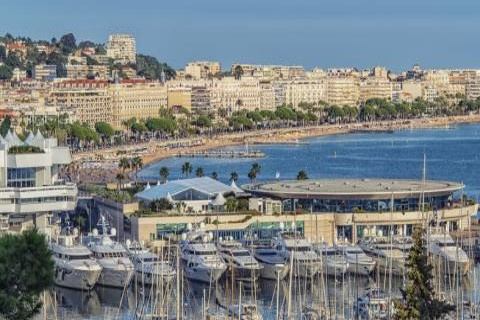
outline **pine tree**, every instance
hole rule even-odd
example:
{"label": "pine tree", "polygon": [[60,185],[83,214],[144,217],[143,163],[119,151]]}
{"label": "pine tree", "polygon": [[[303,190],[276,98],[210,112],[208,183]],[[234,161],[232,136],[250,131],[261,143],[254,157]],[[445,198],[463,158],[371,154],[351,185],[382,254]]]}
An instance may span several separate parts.
{"label": "pine tree", "polygon": [[413,238],[414,244],[410,250],[409,254],[406,261],[408,283],[405,289],[401,290],[403,299],[394,301],[395,309],[394,319],[401,320],[407,320],[420,319],[424,320],[437,319],[441,317],[454,309],[454,307],[446,303],[435,298],[432,282],[432,267],[428,262],[427,254],[422,239],[422,228],[419,227],[414,229]]}

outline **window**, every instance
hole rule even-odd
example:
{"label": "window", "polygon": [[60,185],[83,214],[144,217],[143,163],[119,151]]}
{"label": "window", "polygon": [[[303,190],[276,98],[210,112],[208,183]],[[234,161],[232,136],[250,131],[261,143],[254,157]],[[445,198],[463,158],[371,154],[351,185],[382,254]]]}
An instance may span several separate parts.
{"label": "window", "polygon": [[35,168],[8,168],[7,173],[7,186],[10,187],[20,188],[25,187],[35,187]]}

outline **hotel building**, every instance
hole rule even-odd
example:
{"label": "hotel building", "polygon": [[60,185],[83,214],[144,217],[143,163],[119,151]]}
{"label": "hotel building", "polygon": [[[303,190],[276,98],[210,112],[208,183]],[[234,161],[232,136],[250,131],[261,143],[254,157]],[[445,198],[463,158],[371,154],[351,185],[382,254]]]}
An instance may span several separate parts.
{"label": "hotel building", "polygon": [[327,96],[326,83],[326,78],[320,78],[316,79],[294,80],[285,82],[284,86],[285,94],[285,104],[291,104],[294,108],[298,107],[299,103],[304,102],[310,103],[317,104],[321,101],[326,101]]}
{"label": "hotel building", "polygon": [[349,76],[327,76],[327,101],[330,105],[334,105],[343,106],[343,105],[356,106],[358,105],[360,96],[359,89],[359,81],[357,77]]}
{"label": "hotel building", "polygon": [[62,167],[71,163],[71,156],[68,147],[58,147],[56,139],[46,139],[38,131],[35,135],[30,133],[25,141],[21,141],[14,133],[9,132],[4,138],[0,136],[0,230],[4,232],[18,232],[35,226],[47,234],[51,234],[53,224],[56,219],[56,214],[60,212],[73,211],[76,205],[77,191],[76,185],[60,178],[59,173]]}

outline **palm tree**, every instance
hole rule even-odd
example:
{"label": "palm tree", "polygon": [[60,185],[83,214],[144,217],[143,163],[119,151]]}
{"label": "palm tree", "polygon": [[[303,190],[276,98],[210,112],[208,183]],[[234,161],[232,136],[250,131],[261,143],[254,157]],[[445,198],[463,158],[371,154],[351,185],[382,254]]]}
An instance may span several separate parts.
{"label": "palm tree", "polygon": [[211,174],[211,178],[212,178],[216,180],[218,180],[218,173],[215,171],[214,170]]}
{"label": "palm tree", "polygon": [[252,164],[252,170],[254,170],[256,175],[256,176],[260,174],[261,172],[261,165],[257,162],[256,162]]}
{"label": "palm tree", "polygon": [[238,173],[236,171],[232,171],[234,172],[231,172],[230,177],[230,181],[235,181],[235,183],[238,179]]}
{"label": "palm tree", "polygon": [[122,170],[122,173],[125,173],[125,171],[130,168],[131,168],[131,165],[129,159],[122,157],[119,161],[118,167]]}
{"label": "palm tree", "polygon": [[117,188],[118,191],[120,191],[122,183],[122,182],[125,178],[124,174],[120,173],[119,172],[116,176],[116,180],[118,181]]}
{"label": "palm tree", "polygon": [[162,182],[165,183],[167,181],[169,174],[169,170],[168,168],[164,166],[165,167],[161,167],[159,171],[160,177],[162,178]]}
{"label": "palm tree", "polygon": [[181,171],[182,169],[182,174],[185,174],[185,177],[188,178],[188,176],[192,171],[192,164],[191,166],[190,162],[185,162],[182,166]]}
{"label": "palm tree", "polygon": [[304,170],[302,170],[298,172],[297,176],[297,180],[307,180],[308,178],[307,172]]}
{"label": "palm tree", "polygon": [[198,167],[196,170],[196,173],[195,173],[197,177],[203,177],[204,175],[204,171],[202,167]]}
{"label": "palm tree", "polygon": [[138,170],[142,169],[143,167],[143,161],[141,157],[137,156],[135,156],[131,161],[131,166],[133,170],[134,168],[135,174],[135,179],[137,178]]}
{"label": "palm tree", "polygon": [[256,180],[257,175],[254,169],[253,168],[249,171],[248,176],[248,177],[252,183]]}

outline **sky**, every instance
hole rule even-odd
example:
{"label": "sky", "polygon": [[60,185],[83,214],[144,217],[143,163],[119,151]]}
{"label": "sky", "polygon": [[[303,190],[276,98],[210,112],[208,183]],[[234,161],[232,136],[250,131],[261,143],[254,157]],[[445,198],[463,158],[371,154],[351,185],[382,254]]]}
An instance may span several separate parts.
{"label": "sky", "polygon": [[0,33],[27,36],[33,39],[50,39],[71,32],[75,34],[77,41],[86,40],[105,43],[110,33],[131,33],[136,39],[138,52],[154,56],[176,68],[182,68],[190,60],[216,60],[221,62],[224,69],[229,69],[233,62],[250,63],[301,65],[308,69],[318,66],[323,68],[346,67],[364,68],[381,65],[395,71],[411,68],[412,64],[419,64],[424,68],[480,68],[480,0],[404,0],[400,1],[384,0],[216,0],[83,0],[79,1],[59,0],[23,0],[11,1],[0,10]]}

